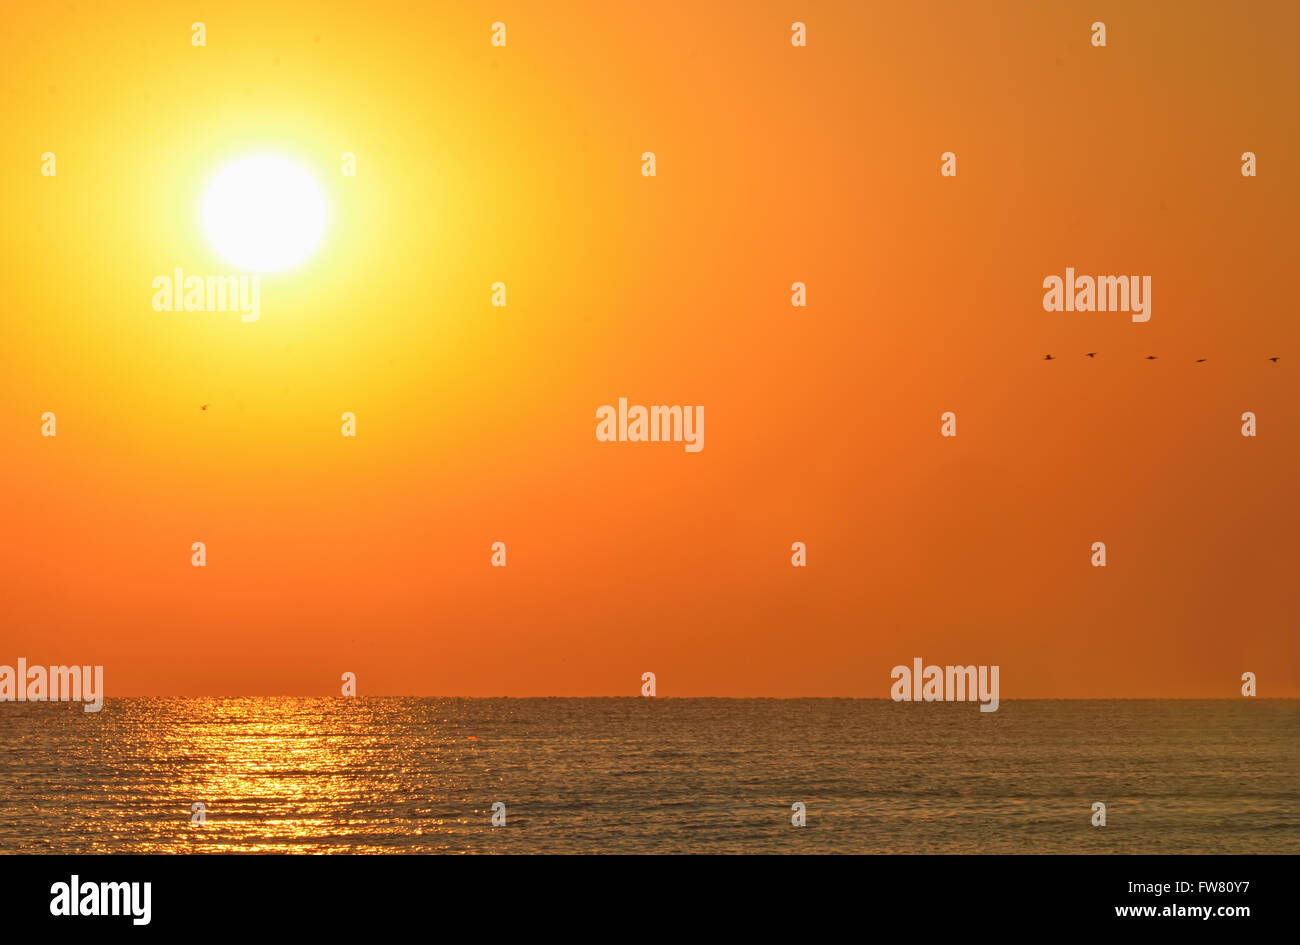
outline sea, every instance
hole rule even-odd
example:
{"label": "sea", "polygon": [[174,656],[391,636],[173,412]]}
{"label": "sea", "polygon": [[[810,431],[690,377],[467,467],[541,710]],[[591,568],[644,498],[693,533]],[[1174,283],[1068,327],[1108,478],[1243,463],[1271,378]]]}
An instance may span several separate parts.
{"label": "sea", "polygon": [[997,712],[981,713],[977,703],[905,703],[859,699],[495,698],[125,698],[106,700],[102,712],[85,713],[80,703],[0,703],[0,853],[806,853],[1071,853],[1300,853],[1300,699],[1003,701]]}

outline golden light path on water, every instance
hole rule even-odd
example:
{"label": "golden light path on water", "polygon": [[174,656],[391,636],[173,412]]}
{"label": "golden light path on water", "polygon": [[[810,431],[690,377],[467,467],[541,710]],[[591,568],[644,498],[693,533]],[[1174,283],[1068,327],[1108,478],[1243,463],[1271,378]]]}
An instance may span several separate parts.
{"label": "golden light path on water", "polygon": [[[100,713],[84,713],[79,704],[0,704],[0,852],[653,852],[678,851],[935,852],[1300,852],[1300,774],[1294,750],[1300,731],[1300,704],[1293,700],[1143,701],[1004,701],[993,721],[966,703],[895,704],[884,700],[550,699],[278,699],[110,699]],[[1092,802],[1106,800],[1111,816],[1106,832],[1089,827]],[[790,829],[791,804],[807,805],[808,829]],[[493,802],[506,804],[506,827],[491,826]],[[204,804],[204,823],[195,823],[195,803]]]}

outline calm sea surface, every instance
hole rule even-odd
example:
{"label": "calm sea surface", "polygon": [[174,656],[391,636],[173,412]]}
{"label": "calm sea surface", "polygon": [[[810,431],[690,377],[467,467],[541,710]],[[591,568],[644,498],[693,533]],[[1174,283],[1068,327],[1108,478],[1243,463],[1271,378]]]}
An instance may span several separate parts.
{"label": "calm sea surface", "polygon": [[[79,704],[0,703],[0,852],[671,852],[1300,852],[1300,701],[1004,701],[997,713],[980,713],[975,703],[898,704],[872,700],[574,699],[110,699],[99,714],[84,713]],[[1106,828],[1090,826],[1092,802],[1107,804]],[[807,804],[807,827],[790,826],[792,803]],[[506,804],[507,826],[491,827],[492,804]],[[206,825],[190,824],[194,802],[206,804]]]}

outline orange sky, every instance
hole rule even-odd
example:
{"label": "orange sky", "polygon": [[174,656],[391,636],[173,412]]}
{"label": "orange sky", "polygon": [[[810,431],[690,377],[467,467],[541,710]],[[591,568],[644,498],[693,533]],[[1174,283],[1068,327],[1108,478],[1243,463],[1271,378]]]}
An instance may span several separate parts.
{"label": "orange sky", "polygon": [[[888,696],[891,666],[912,661],[1000,664],[1002,697],[1237,697],[1242,671],[1258,673],[1260,696],[1298,696],[1300,340],[1293,289],[1300,168],[1296,5],[1060,3],[562,5],[268,4],[259,0],[186,13],[147,3],[5,7],[0,155],[0,495],[0,663],[103,663],[108,694],[337,694],[342,671],[356,672],[361,695],[636,695],[648,669],[663,696]],[[205,240],[197,213],[206,182],[228,159],[271,147],[314,173],[330,208],[326,241],[298,268],[262,278],[262,318],[152,310],[155,274],[233,272]],[[705,405],[705,449],[596,442],[594,409],[625,395],[637,403]],[[1154,312],[1146,325],[1113,313],[1044,313],[1041,280],[1070,266],[1084,274],[1151,274]],[[940,413],[957,412],[959,436],[940,438]],[[807,542],[809,567],[790,567],[792,541]],[[793,20],[808,23],[808,48],[789,45]],[[191,542],[207,542],[208,567],[190,567]],[[793,281],[807,282],[809,307],[790,307]],[[958,177],[940,177],[940,153],[957,153]],[[358,437],[340,437],[341,412],[357,413]],[[1107,22],[1107,48],[1089,45],[1092,21]],[[492,569],[490,545],[506,541],[509,566]],[[490,307],[490,284],[507,283],[508,307]],[[203,18],[208,46],[190,46],[190,22]],[[507,47],[488,44],[493,20],[507,23]],[[1239,173],[1244,150],[1258,154],[1259,177]],[[1094,540],[1108,546],[1106,569],[1088,564]],[[57,413],[58,437],[40,436],[42,412]],[[644,150],[657,152],[658,177],[640,175]],[[1238,433],[1245,410],[1258,415],[1258,437]],[[341,153],[358,157],[356,178],[339,175]],[[57,154],[57,177],[40,175],[44,151]]]}

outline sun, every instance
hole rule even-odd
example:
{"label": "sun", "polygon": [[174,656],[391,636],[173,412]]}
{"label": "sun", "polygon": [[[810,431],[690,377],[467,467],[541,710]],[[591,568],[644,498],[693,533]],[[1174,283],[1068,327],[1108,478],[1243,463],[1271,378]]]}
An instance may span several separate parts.
{"label": "sun", "polygon": [[209,240],[222,256],[239,268],[260,272],[271,272],[286,269],[304,260],[317,245],[324,231],[326,216],[324,198],[310,174],[288,159],[273,155],[258,155],[241,159],[222,169],[208,187],[203,204],[203,224]]}

